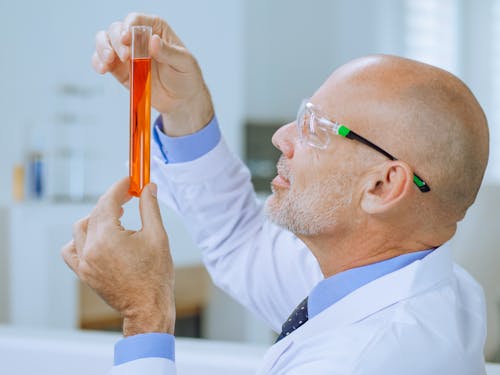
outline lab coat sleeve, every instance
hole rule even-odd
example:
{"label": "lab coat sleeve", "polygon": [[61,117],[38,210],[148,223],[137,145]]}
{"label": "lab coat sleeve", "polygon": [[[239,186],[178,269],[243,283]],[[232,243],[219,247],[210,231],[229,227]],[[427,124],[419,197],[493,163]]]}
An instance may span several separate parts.
{"label": "lab coat sleeve", "polygon": [[270,374],[275,375],[302,375],[306,374],[323,375],[345,375],[346,373],[342,371],[337,371],[333,365],[327,360],[320,360],[313,360],[308,362],[302,363],[292,368],[285,371],[271,371]]}
{"label": "lab coat sleeve", "polygon": [[158,184],[158,197],[181,215],[188,230],[201,250],[203,260],[215,284],[221,288],[245,306],[268,322],[273,329],[279,332],[282,324],[295,307],[323,277],[316,260],[302,242],[293,234],[274,225],[265,217],[262,203],[258,203],[250,178],[250,173],[246,167],[228,148],[222,138],[215,148],[191,162],[166,164],[157,143],[152,144],[152,180]]}

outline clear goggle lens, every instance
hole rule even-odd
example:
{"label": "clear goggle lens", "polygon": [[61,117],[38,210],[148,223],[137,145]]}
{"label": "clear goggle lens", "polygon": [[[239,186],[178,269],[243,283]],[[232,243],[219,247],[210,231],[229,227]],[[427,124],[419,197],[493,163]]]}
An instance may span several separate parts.
{"label": "clear goggle lens", "polygon": [[323,149],[327,147],[330,139],[328,134],[329,128],[322,118],[312,111],[312,108],[305,101],[301,106],[297,119],[298,134],[301,142],[305,142],[314,147]]}

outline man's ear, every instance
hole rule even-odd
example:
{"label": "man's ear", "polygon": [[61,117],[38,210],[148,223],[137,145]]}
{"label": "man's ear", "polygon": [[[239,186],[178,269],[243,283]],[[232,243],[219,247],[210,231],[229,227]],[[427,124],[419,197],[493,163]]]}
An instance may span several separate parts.
{"label": "man's ear", "polygon": [[413,173],[406,163],[397,160],[395,161],[390,161],[379,166],[368,174],[365,181],[363,189],[363,193],[361,201],[361,206],[364,211],[369,214],[380,214],[391,210],[405,196],[411,192],[413,177]]}

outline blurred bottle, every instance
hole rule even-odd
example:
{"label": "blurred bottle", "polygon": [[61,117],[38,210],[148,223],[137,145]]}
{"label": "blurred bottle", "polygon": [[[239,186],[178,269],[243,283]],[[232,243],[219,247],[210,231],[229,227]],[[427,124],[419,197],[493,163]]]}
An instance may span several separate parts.
{"label": "blurred bottle", "polygon": [[25,197],[25,170],[24,165],[20,164],[15,164],[13,170],[13,190],[12,192],[14,201],[19,202],[23,201]]}
{"label": "blurred bottle", "polygon": [[35,126],[29,129],[28,138],[28,144],[26,152],[26,190],[29,199],[39,200],[45,197],[45,161],[44,130],[39,126]]}
{"label": "blurred bottle", "polygon": [[39,199],[43,198],[44,192],[44,180],[43,176],[44,172],[43,157],[42,153],[34,151],[28,154],[28,171],[29,191],[30,197],[35,199]]}

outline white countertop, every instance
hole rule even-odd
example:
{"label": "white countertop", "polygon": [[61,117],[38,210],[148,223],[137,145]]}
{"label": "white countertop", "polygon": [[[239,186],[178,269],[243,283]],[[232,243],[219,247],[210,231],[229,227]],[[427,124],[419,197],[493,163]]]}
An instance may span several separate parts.
{"label": "white countertop", "polygon": [[[112,365],[114,344],[122,337],[118,333],[112,333],[85,331],[75,331],[37,330],[0,325],[0,373],[7,375],[15,374],[20,375],[46,374],[55,375],[83,375],[106,374]],[[178,374],[182,375],[193,374],[213,375],[228,374],[235,375],[254,374],[267,348],[263,346],[197,339],[176,338],[176,361]],[[488,375],[500,375],[500,364],[487,364]]]}
{"label": "white countertop", "polygon": [[[105,374],[112,366],[114,345],[122,336],[115,333],[85,331],[76,331],[36,330],[6,326],[0,326],[0,373],[7,375],[13,374],[20,375],[36,374],[65,375],[82,375]],[[246,344],[183,338],[176,338],[176,358],[177,370],[179,374],[198,374],[211,375],[229,373],[233,375],[254,374],[267,347]]]}

